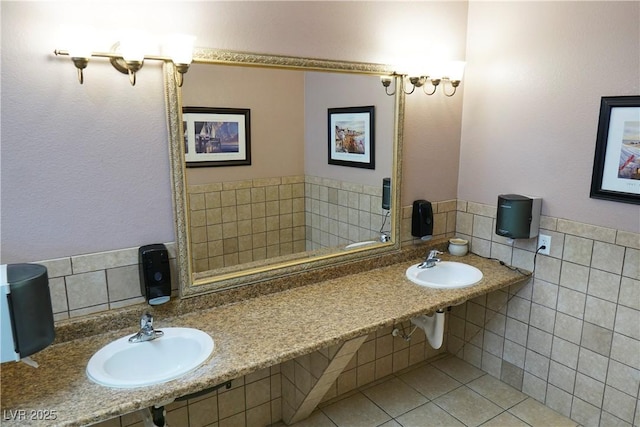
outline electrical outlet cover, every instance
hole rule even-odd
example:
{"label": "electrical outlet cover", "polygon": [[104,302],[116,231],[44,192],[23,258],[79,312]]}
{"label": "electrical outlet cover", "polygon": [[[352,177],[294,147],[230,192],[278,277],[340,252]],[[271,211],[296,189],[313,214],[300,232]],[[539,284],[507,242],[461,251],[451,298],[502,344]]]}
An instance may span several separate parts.
{"label": "electrical outlet cover", "polygon": [[551,236],[540,234],[539,233],[538,240],[538,244],[537,248],[539,249],[540,247],[545,246],[545,249],[540,249],[538,252],[539,254],[548,255],[550,254]]}

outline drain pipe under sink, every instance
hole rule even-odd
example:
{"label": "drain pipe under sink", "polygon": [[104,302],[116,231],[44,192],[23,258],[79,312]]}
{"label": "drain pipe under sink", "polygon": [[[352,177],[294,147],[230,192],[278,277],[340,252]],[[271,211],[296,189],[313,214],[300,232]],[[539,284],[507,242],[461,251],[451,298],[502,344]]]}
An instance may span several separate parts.
{"label": "drain pipe under sink", "polygon": [[429,343],[434,349],[438,349],[442,346],[444,333],[445,316],[443,310],[438,310],[430,316],[426,315],[422,315],[417,317],[411,318],[411,323],[421,328],[424,332]]}
{"label": "drain pipe under sink", "polygon": [[165,420],[166,415],[166,411],[164,406],[154,406],[142,410],[143,426],[146,427],[168,427]]}

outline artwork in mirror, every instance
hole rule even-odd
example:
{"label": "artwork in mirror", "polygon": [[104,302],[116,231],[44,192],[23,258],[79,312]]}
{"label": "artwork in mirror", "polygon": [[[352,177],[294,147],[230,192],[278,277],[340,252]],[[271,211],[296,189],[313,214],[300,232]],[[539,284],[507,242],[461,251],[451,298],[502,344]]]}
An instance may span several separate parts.
{"label": "artwork in mirror", "polygon": [[328,164],[375,169],[375,105],[362,107],[329,108],[328,113]]}
{"label": "artwork in mirror", "polygon": [[[239,286],[305,269],[329,265],[338,262],[372,256],[399,248],[398,192],[403,96],[387,97],[380,84],[379,74],[390,74],[388,66],[237,53],[199,48],[181,91],[171,77],[171,64],[165,64],[165,73],[174,193],[176,203],[177,253],[181,294],[185,296]],[[209,167],[185,168],[183,119],[180,113],[183,106],[241,108],[251,110],[251,164],[231,167]],[[375,107],[375,169],[349,168],[327,164],[327,111],[345,105],[370,105]],[[392,177],[391,209],[382,202],[383,180]]]}
{"label": "artwork in mirror", "polygon": [[250,165],[251,161],[250,140],[251,136],[250,127],[250,109],[228,108],[184,107],[182,110],[183,114],[184,144],[186,167],[204,167]]}

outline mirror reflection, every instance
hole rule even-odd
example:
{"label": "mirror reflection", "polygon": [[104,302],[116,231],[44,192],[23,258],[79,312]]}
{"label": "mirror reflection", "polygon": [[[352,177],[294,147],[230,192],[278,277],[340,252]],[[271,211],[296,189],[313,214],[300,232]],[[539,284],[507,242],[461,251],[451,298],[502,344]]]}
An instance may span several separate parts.
{"label": "mirror reflection", "polygon": [[[346,257],[351,259],[397,248],[397,219],[393,209],[398,168],[396,164],[401,97],[387,96],[380,82],[380,72],[354,72],[346,62],[347,71],[304,66],[280,67],[261,59],[261,64],[193,63],[181,89],[182,129],[184,138],[180,143],[184,183],[175,183],[177,194],[183,189],[184,213],[186,238],[177,240],[186,244],[185,257],[189,274],[182,290],[183,295],[196,292],[194,285],[205,284],[213,290],[241,284],[257,272],[284,270],[293,265],[318,261],[327,266]],[[228,152],[239,156],[244,148],[251,164],[229,163]],[[392,183],[385,193],[393,194],[383,206],[383,183]]]}

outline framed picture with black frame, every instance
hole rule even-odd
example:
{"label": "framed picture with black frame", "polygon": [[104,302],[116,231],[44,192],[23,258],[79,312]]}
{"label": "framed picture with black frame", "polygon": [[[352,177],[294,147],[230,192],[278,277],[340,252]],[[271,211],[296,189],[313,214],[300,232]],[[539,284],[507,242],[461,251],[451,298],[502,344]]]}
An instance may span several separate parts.
{"label": "framed picture with black frame", "polygon": [[375,106],[363,106],[362,107],[328,108],[328,164],[369,169],[375,169]]}
{"label": "framed picture with black frame", "polygon": [[185,150],[185,162],[187,167],[205,167],[251,165],[251,150],[250,109],[228,108],[191,107],[183,107],[184,142]]}
{"label": "framed picture with black frame", "polygon": [[620,96],[616,97],[602,97],[601,101],[593,169],[590,196],[592,198],[635,204],[640,204],[640,96]]}

